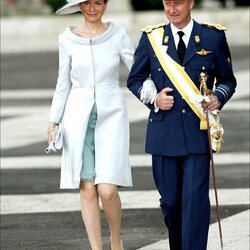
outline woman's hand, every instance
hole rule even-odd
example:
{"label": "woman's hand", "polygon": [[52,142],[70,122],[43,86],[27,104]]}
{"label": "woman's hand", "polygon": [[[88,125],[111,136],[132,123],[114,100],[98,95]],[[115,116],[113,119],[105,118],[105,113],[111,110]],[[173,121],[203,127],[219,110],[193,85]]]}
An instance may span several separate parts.
{"label": "woman's hand", "polygon": [[47,129],[48,137],[48,144],[53,143],[51,142],[55,142],[56,132],[55,130],[57,125],[56,123],[49,123],[48,126],[48,131]]}

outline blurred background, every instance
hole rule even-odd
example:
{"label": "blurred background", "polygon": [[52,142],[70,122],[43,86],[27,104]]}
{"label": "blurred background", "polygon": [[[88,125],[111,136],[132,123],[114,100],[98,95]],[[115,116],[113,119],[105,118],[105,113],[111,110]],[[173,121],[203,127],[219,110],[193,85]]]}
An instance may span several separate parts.
{"label": "blurred background", "polygon": [[[4,16],[19,14],[47,14],[51,11],[55,12],[58,8],[66,3],[66,0],[1,0],[1,15]],[[162,0],[124,0],[117,4],[116,3],[115,9],[120,8],[124,10],[124,5],[127,8],[138,11],[147,10],[158,10],[162,9]],[[196,7],[199,8],[206,7],[207,5],[221,7],[225,8],[229,7],[238,6],[249,6],[249,0],[196,0]],[[111,0],[114,2],[116,0]]]}

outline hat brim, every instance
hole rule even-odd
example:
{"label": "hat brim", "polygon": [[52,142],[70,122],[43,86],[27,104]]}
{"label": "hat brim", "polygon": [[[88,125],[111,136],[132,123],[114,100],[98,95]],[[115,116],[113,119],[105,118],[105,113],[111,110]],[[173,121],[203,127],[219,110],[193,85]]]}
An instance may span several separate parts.
{"label": "hat brim", "polygon": [[69,3],[58,9],[55,13],[58,15],[63,15],[70,14],[74,13],[79,12],[81,11],[80,7],[80,3],[83,2],[88,1],[86,0],[80,0],[76,3]]}

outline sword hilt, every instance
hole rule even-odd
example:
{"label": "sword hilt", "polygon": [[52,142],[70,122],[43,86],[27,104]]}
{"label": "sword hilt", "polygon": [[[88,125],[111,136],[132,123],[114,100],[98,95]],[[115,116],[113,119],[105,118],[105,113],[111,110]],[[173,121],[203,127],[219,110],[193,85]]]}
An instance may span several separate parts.
{"label": "sword hilt", "polygon": [[206,96],[211,96],[213,93],[213,91],[208,89],[207,85],[207,81],[208,77],[206,72],[205,71],[201,71],[203,72],[200,72],[200,78],[199,76],[200,86],[200,91],[201,95],[205,97]]}

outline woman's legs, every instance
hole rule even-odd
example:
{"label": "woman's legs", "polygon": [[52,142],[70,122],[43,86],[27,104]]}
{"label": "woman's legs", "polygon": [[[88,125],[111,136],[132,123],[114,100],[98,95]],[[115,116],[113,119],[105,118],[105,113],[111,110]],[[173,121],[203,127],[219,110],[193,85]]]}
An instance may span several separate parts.
{"label": "woman's legs", "polygon": [[85,137],[84,145],[82,155],[83,161],[81,170],[80,174],[81,182],[80,186],[81,208],[82,216],[86,229],[91,247],[92,250],[102,250],[101,224],[99,204],[99,196],[97,191],[97,187],[94,185],[95,171],[95,154],[94,135],[94,131],[96,123],[97,116],[96,105],[94,105],[92,111],[90,115],[87,129]]}
{"label": "woman's legs", "polygon": [[96,187],[93,182],[94,181],[83,181],[85,182],[81,182],[80,188],[81,208],[82,216],[86,229],[91,247],[92,250],[103,250],[102,246],[101,225],[100,213],[99,204],[99,198]]}
{"label": "woman's legs", "polygon": [[99,184],[97,188],[98,189],[98,193],[101,199],[104,211],[109,224],[110,232],[111,249],[114,250],[122,250],[124,249],[122,245],[121,236],[120,238],[121,230],[121,203],[119,195],[117,190],[117,186],[116,185],[108,184]]}
{"label": "woman's legs", "polygon": [[99,204],[99,196],[100,196],[105,214],[107,218],[110,230],[111,250],[123,250],[123,248],[120,236],[121,226],[121,203],[119,195],[117,191],[117,186],[110,184],[100,184],[96,187],[93,181],[95,177],[95,157],[94,134],[95,124],[96,126],[97,112],[95,104],[91,112],[86,133],[83,151],[83,165],[81,171],[80,176],[82,180],[80,188],[81,204],[83,221],[84,221],[88,236],[92,250],[102,250],[101,227]]}

